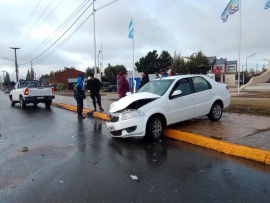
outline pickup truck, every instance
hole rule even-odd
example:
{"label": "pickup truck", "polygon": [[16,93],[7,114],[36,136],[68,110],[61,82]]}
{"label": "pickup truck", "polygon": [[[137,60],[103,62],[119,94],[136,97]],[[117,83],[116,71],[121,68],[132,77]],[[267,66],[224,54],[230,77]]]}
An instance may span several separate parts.
{"label": "pickup truck", "polygon": [[35,80],[19,80],[21,81],[17,82],[11,91],[9,96],[11,102],[11,106],[15,106],[16,103],[20,103],[20,107],[23,109],[27,106],[25,105],[31,103],[35,105],[36,107],[38,103],[45,103],[46,108],[50,108],[52,101],[55,97],[55,91],[54,87],[43,87],[39,81]]}

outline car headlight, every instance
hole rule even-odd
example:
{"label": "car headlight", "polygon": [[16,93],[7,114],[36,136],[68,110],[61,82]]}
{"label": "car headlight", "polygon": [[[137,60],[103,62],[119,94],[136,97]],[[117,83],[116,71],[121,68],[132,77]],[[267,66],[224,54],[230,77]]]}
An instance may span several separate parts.
{"label": "car headlight", "polygon": [[144,116],[144,113],[139,110],[129,110],[125,111],[122,115],[121,121],[122,120],[126,120],[131,119],[137,117]]}

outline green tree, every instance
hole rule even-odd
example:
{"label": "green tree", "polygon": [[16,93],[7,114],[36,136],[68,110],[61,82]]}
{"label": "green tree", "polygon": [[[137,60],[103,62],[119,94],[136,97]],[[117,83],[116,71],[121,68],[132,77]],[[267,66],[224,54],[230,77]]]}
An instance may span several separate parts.
{"label": "green tree", "polygon": [[175,53],[172,63],[172,70],[178,74],[187,74],[188,72],[188,70],[185,62],[183,56],[182,58],[180,54],[177,55],[176,53]]}
{"label": "green tree", "polygon": [[49,75],[47,74],[43,75],[41,75],[41,77],[39,79],[40,82],[49,81]]}
{"label": "green tree", "polygon": [[191,56],[189,61],[186,64],[188,68],[189,73],[194,74],[206,74],[209,69],[210,71],[211,67],[209,66],[209,62],[207,58],[203,53],[202,51],[198,51],[197,53]]}
{"label": "green tree", "polygon": [[159,70],[160,69],[168,69],[168,66],[169,68],[172,64],[173,59],[169,53],[170,52],[168,52],[164,50],[164,52],[163,50],[158,59]]}
{"label": "green tree", "polygon": [[120,72],[124,70],[126,71],[126,69],[124,65],[118,65],[114,66],[110,66],[104,69],[106,70],[104,72],[107,79],[107,81],[108,81],[113,84],[116,84],[117,80],[117,76]]}
{"label": "green tree", "polygon": [[34,75],[35,75],[33,68],[31,66],[30,75],[30,79],[33,80],[35,79]]}
{"label": "green tree", "polygon": [[151,51],[153,52],[148,52],[146,56],[139,59],[139,61],[135,63],[135,65],[137,68],[138,72],[146,71],[150,74],[155,73],[159,71],[158,62],[158,55],[156,50]]}
{"label": "green tree", "polygon": [[26,77],[26,80],[30,80],[31,79],[31,75],[29,69],[28,69]]}
{"label": "green tree", "polygon": [[[89,77],[91,73],[94,74],[94,67],[92,68],[88,67],[85,72],[86,72],[86,77]],[[97,73],[100,73],[100,71],[98,67],[97,68]]]}
{"label": "green tree", "polygon": [[172,64],[172,60],[173,60],[171,56],[168,52],[164,50],[159,56],[156,50],[155,50],[148,52],[146,56],[139,59],[139,61],[135,63],[135,65],[137,68],[138,72],[146,71],[151,74],[156,73],[160,71],[160,69],[164,68],[167,69]]}
{"label": "green tree", "polygon": [[4,80],[4,85],[6,86],[10,85],[10,77],[8,72],[6,70],[6,74]]}

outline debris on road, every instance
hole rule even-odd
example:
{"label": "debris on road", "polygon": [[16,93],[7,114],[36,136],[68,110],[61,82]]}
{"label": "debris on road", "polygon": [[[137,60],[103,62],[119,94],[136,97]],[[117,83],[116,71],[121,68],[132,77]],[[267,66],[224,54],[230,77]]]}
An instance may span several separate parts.
{"label": "debris on road", "polygon": [[60,179],[59,183],[62,184],[65,182],[61,180]]}
{"label": "debris on road", "polygon": [[138,181],[136,182],[140,182],[140,181],[136,175],[130,175],[132,179]]}
{"label": "debris on road", "polygon": [[27,147],[23,147],[21,151],[22,152],[27,152],[28,150],[28,148]]}

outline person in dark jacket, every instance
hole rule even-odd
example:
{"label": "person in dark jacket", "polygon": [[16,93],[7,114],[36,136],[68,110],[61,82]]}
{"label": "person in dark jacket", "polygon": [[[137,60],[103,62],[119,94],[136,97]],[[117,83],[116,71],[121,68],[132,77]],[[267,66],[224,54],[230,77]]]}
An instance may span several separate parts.
{"label": "person in dark jacket", "polygon": [[139,88],[143,87],[145,84],[149,82],[149,77],[147,72],[145,71],[143,71],[142,74],[142,78],[139,85]]}
{"label": "person in dark jacket", "polygon": [[83,90],[81,85],[77,83],[74,89],[74,97],[77,103],[77,107],[78,119],[84,119],[86,118],[82,115],[83,107],[83,100],[85,99],[85,95],[84,90]]}
{"label": "person in dark jacket", "polygon": [[127,92],[129,92],[129,84],[126,78],[127,72],[125,71],[121,71],[118,75],[117,77],[118,81],[118,94],[119,98],[121,98],[125,97]]}
{"label": "person in dark jacket", "polygon": [[101,88],[102,84],[101,84],[100,80],[94,77],[94,74],[91,73],[90,75],[90,79],[88,80],[86,85],[86,89],[90,91],[90,96],[92,100],[94,108],[94,111],[96,111],[96,100],[98,104],[99,105],[100,111],[104,111],[103,107],[102,109],[101,101],[101,97],[99,92]]}

